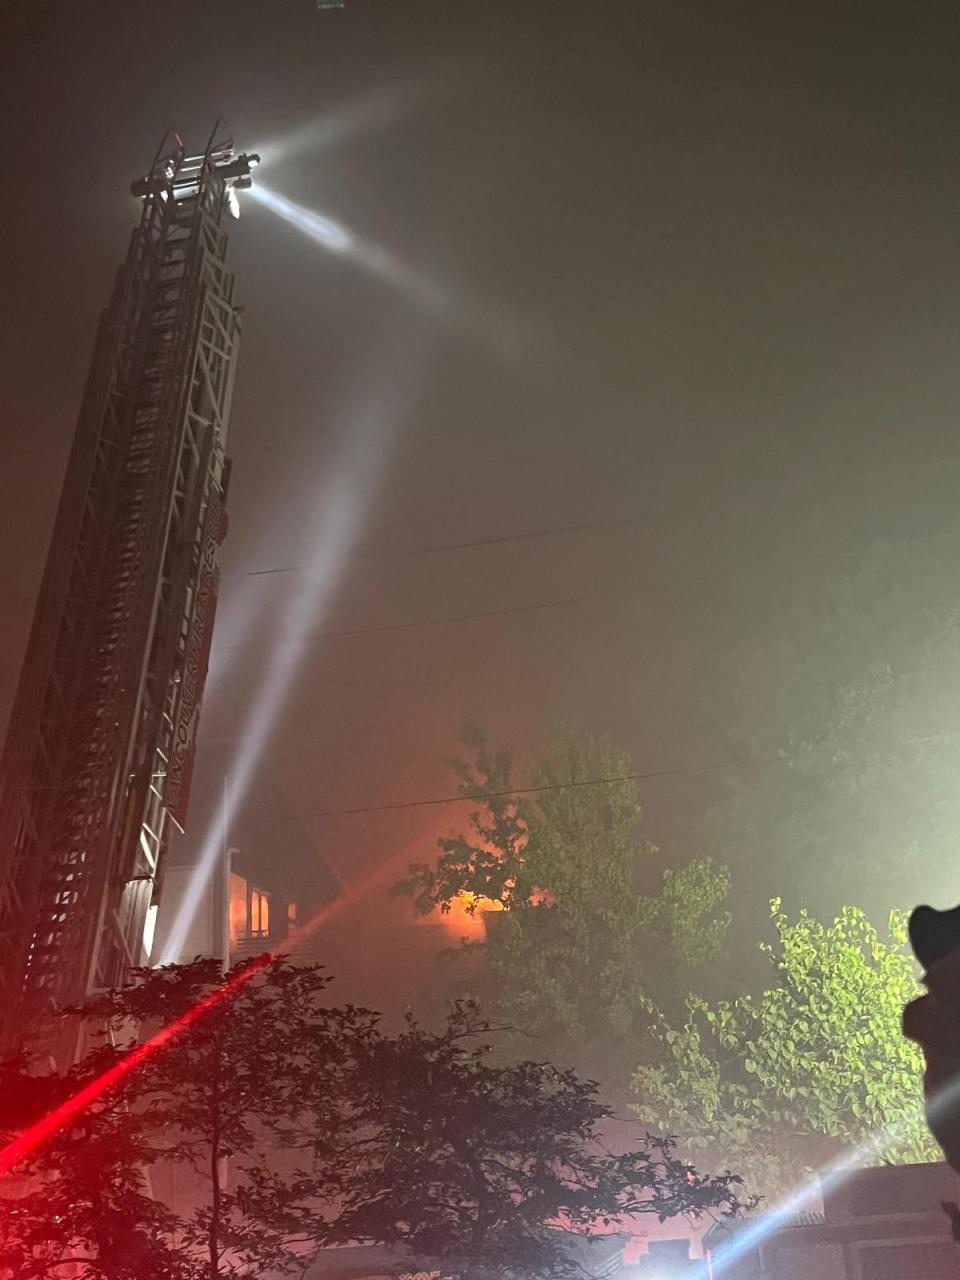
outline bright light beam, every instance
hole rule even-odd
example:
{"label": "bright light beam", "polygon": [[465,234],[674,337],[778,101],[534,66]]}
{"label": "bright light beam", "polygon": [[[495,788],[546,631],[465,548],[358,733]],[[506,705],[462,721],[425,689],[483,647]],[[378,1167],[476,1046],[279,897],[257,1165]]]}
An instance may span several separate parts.
{"label": "bright light beam", "polygon": [[[784,1222],[814,1203],[822,1193],[841,1185],[852,1173],[878,1159],[901,1140],[914,1123],[925,1118],[922,1105],[918,1110],[873,1135],[852,1151],[832,1162],[781,1200],[767,1213],[737,1230],[711,1254],[711,1275],[717,1278],[746,1253],[778,1230]],[[933,1119],[960,1101],[960,1075],[926,1101],[925,1116]]]}
{"label": "bright light beam", "polygon": [[[291,594],[273,627],[278,640],[268,672],[256,695],[240,737],[240,747],[229,773],[231,792],[238,797],[245,794],[281,713],[309,645],[311,626],[304,627],[305,615],[314,627],[325,614],[339,585],[347,560],[361,533],[395,436],[398,415],[406,401],[405,389],[413,373],[407,368],[372,370],[364,391],[365,401],[346,417],[346,428],[333,464],[327,470],[329,478],[316,497],[317,519],[309,540],[316,549],[315,569],[301,591]],[[204,837],[182,901],[168,933],[159,964],[177,963],[226,840],[229,814],[220,809]]]}
{"label": "bright light beam", "polygon": [[356,260],[361,251],[355,237],[336,221],[306,208],[258,185],[247,193],[250,198],[255,198],[282,218],[293,225],[305,235],[333,253]]}
{"label": "bright light beam", "polygon": [[263,156],[271,166],[303,153],[314,155],[327,152],[355,138],[389,128],[411,111],[444,94],[453,83],[462,89],[464,72],[461,67],[454,76],[453,71],[420,72],[386,87],[370,90],[341,105],[325,110],[307,123],[277,138],[262,141],[252,145],[251,150]]}
{"label": "bright light beam", "polygon": [[486,346],[504,360],[513,360],[529,351],[529,340],[508,317],[471,304],[403,262],[382,246],[359,236],[328,216],[318,213],[275,192],[258,180],[257,184],[245,193],[332,254],[343,258],[394,290],[421,311],[444,325]]}

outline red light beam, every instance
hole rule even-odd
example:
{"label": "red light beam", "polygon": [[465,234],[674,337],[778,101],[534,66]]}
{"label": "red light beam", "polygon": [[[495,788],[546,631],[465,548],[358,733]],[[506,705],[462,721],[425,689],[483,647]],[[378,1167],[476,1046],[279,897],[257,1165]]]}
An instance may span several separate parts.
{"label": "red light beam", "polygon": [[[0,1179],[65,1125],[109,1090],[120,1083],[146,1060],[200,1021],[210,1012],[231,998],[274,958],[272,954],[265,953],[136,1048],[125,1058],[25,1130],[0,1150]],[[367,879],[347,889],[280,944],[276,954],[288,954],[324,923],[345,908],[360,901],[376,888],[382,886],[396,874],[396,860],[389,860]]]}
{"label": "red light beam", "polygon": [[232,996],[272,959],[269,954],[259,957],[243,970],[135,1049],[125,1058],[92,1081],[77,1093],[24,1131],[0,1150],[0,1177],[4,1176],[60,1128],[133,1072],[144,1061]]}

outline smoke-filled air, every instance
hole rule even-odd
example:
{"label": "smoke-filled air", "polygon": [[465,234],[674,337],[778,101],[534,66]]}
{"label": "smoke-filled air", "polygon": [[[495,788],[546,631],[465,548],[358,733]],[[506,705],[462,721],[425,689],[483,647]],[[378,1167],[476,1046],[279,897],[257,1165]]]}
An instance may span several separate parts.
{"label": "smoke-filled air", "polygon": [[960,364],[959,13],[954,5],[603,0],[99,0],[93,7],[32,0],[5,14],[5,328],[0,407],[0,1280],[945,1280],[960,1270]]}

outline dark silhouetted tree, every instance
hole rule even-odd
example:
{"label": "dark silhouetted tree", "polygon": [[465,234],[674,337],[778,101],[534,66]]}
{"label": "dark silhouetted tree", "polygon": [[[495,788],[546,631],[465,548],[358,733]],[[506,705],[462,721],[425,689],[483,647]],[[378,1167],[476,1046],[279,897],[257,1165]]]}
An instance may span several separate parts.
{"label": "dark silhouetted tree", "polygon": [[327,1238],[338,1243],[359,1240],[392,1244],[448,1276],[556,1277],[579,1273],[568,1242],[571,1235],[588,1235],[652,1212],[662,1219],[680,1214],[730,1216],[742,1209],[737,1176],[703,1177],[678,1157],[670,1140],[648,1137],[625,1153],[612,1154],[602,1142],[601,1129],[613,1113],[598,1100],[596,1084],[542,1062],[497,1063],[492,1057],[491,1029],[473,1004],[456,1006],[442,1032],[425,1031],[412,1023],[397,1037],[370,1037],[360,1058],[352,1116],[353,1136],[338,1165],[336,1189],[339,1210]]}
{"label": "dark silhouetted tree", "polygon": [[[299,1265],[305,1247],[317,1246],[323,1230],[319,1207],[326,1183],[321,1160],[304,1161],[304,1155],[334,1147],[351,1046],[362,1041],[372,1017],[351,1007],[336,1009],[323,1004],[328,980],[317,966],[297,966],[277,958],[241,982],[242,965],[224,976],[215,960],[137,972],[135,985],[108,993],[88,1006],[81,1016],[113,1042],[97,1048],[62,1082],[66,1090],[119,1061],[135,1047],[135,1038],[171,1021],[227,984],[230,998],[214,1002],[186,1033],[175,1037],[43,1145],[25,1162],[23,1191],[0,1200],[5,1240],[15,1225],[27,1253],[11,1280],[39,1280],[46,1272],[31,1269],[36,1240],[53,1253],[69,1239],[77,1255],[85,1257],[82,1280],[126,1280],[115,1229],[127,1240],[150,1242],[159,1255],[165,1246],[184,1276],[244,1276]],[[150,1199],[145,1173],[172,1165],[192,1169],[193,1211],[180,1220]]]}
{"label": "dark silhouetted tree", "polygon": [[[176,1245],[179,1219],[151,1195],[150,1173],[163,1148],[144,1132],[140,1119],[122,1091],[109,1091],[67,1123],[0,1182],[0,1275],[6,1280],[137,1280],[201,1280],[202,1268]],[[124,1052],[106,1046],[89,1053],[80,1064],[60,1076],[32,1077],[21,1062],[9,1062],[0,1067],[0,1138],[5,1144],[22,1128],[69,1099],[122,1059]]]}
{"label": "dark silhouetted tree", "polygon": [[[703,1177],[677,1156],[669,1140],[650,1138],[625,1153],[611,1154],[600,1143],[601,1127],[611,1116],[592,1083],[540,1061],[501,1065],[492,1058],[490,1029],[473,1004],[460,1005],[437,1034],[409,1024],[399,1035],[387,1035],[367,1011],[325,1006],[326,979],[316,968],[276,960],[255,971],[235,970],[223,978],[213,961],[140,972],[136,984],[98,999],[85,1014],[113,1042],[97,1045],[72,1072],[36,1084],[11,1064],[0,1089],[19,1088],[27,1104],[21,1124],[66,1098],[131,1052],[136,1028],[144,1035],[208,999],[205,1012],[39,1145],[0,1187],[0,1275],[5,1280],[64,1280],[68,1262],[78,1280],[216,1280],[300,1271],[323,1246],[354,1241],[390,1244],[459,1277],[495,1268],[503,1275],[560,1276],[573,1268],[564,1233],[582,1234],[645,1213],[735,1213],[740,1204],[735,1176]],[[170,1164],[194,1170],[193,1207],[178,1217],[150,1194]]]}

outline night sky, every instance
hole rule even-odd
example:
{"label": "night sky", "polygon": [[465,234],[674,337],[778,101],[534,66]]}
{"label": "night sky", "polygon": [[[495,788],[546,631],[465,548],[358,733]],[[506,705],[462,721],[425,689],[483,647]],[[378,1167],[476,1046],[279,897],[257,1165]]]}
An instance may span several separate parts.
{"label": "night sky", "polygon": [[[240,744],[256,695],[285,648],[310,635],[248,789],[239,839],[264,848],[294,814],[298,848],[352,885],[394,858],[429,857],[434,837],[459,825],[455,806],[319,818],[320,812],[448,795],[459,723],[479,719],[524,762],[564,716],[631,749],[638,769],[675,772],[728,762],[735,697],[724,672],[731,653],[789,599],[794,570],[825,518],[846,537],[837,554],[891,531],[925,535],[923,502],[904,518],[888,477],[956,474],[960,284],[960,22],[955,5],[502,0],[347,0],[343,11],[318,12],[311,0],[34,1],[6,6],[2,381],[0,725],[9,710],[99,313],[138,211],[127,190],[170,127],[198,151],[219,116],[241,149],[262,151],[261,180],[273,191],[337,222],[405,268],[393,279],[326,250],[250,198],[232,232],[230,259],[246,314],[229,449],[234,461],[223,587],[197,784],[210,790]],[[717,776],[690,774],[645,783],[649,838],[681,856],[685,814],[708,801]],[[337,576],[322,612],[308,601],[333,564]],[[367,901],[368,919],[401,912],[377,891]],[[502,616],[403,627],[501,610]]]}

